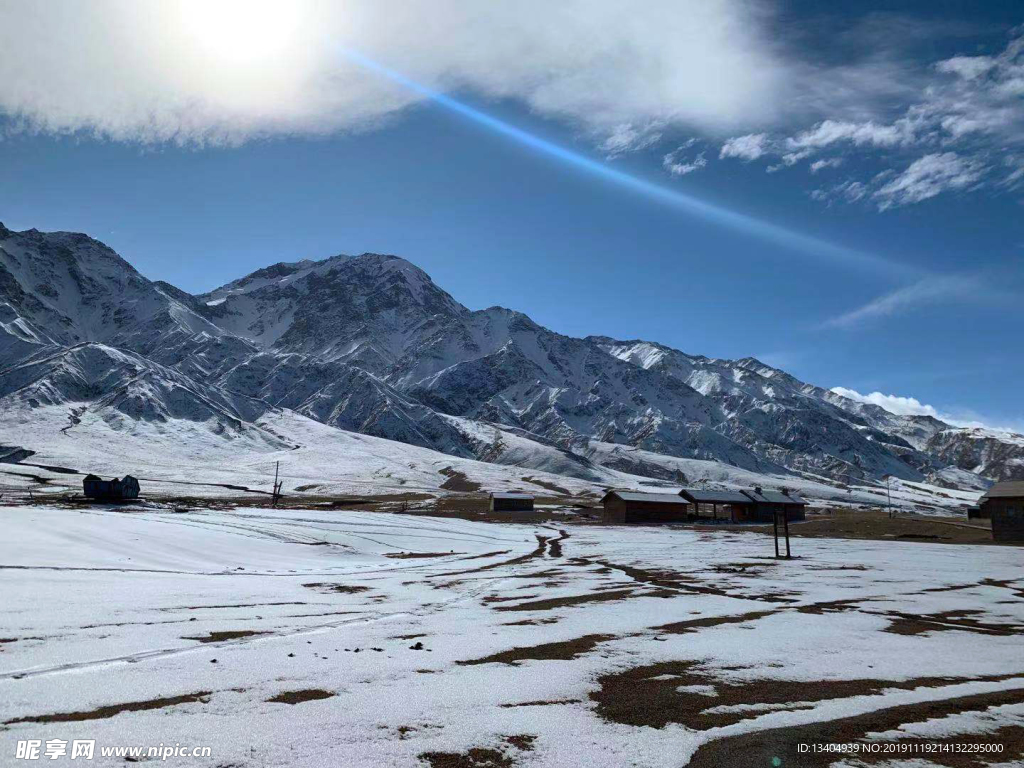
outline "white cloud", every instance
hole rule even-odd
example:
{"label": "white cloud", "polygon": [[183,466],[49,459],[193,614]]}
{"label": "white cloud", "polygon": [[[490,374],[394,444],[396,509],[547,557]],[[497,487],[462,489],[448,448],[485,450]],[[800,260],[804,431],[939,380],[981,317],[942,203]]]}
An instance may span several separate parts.
{"label": "white cloud", "polygon": [[853,310],[841,314],[826,321],[823,327],[851,328],[868,321],[905,313],[913,309],[943,301],[958,301],[971,300],[983,295],[984,284],[979,276],[944,275],[928,277],[879,297]]}
{"label": "white cloud", "polygon": [[884,394],[877,390],[866,395],[846,387],[836,386],[831,388],[831,392],[855,401],[878,406],[896,415],[917,416],[927,416],[936,418],[952,426],[987,429],[1012,434],[1020,432],[1020,425],[995,422],[969,410],[955,408],[950,412],[940,410],[915,398]]}
{"label": "white cloud", "polygon": [[872,121],[857,123],[845,121],[825,120],[812,128],[786,140],[786,146],[793,150],[816,150],[841,142],[849,142],[857,146],[891,147],[908,140],[906,129],[903,125],[880,125]]}
{"label": "white cloud", "polygon": [[940,419],[937,409],[930,405],[924,404],[915,398],[892,395],[886,395],[878,391],[867,394],[862,394],[854,390],[839,386],[831,388],[832,392],[855,401],[879,406],[896,415],[912,415],[929,416]]}
{"label": "white cloud", "polygon": [[687,160],[682,157],[682,153],[689,149],[695,142],[692,139],[685,144],[673,151],[663,156],[663,168],[673,175],[678,176],[686,175],[705,167],[708,163],[704,152],[700,152],[696,157],[691,160]]}
{"label": "white cloud", "polygon": [[997,63],[995,59],[989,56],[956,56],[936,63],[936,69],[941,72],[949,74],[955,74],[967,80],[973,80],[989,72]]}
{"label": "white cloud", "polygon": [[758,159],[766,153],[767,134],[761,133],[759,134],[749,134],[728,139],[723,143],[720,153],[720,158],[734,157],[749,161]]}
{"label": "white cloud", "polygon": [[952,152],[928,154],[914,161],[907,169],[878,188],[872,195],[878,202],[879,209],[884,210],[894,206],[918,202],[934,197],[947,190],[962,190],[977,184],[982,177],[986,169],[979,161],[963,158]]}
{"label": "white cloud", "polygon": [[811,173],[816,173],[821,170],[829,168],[836,168],[843,164],[843,158],[830,158],[828,159],[823,159],[815,161],[810,164],[810,169]]}
{"label": "white cloud", "polygon": [[625,123],[610,127],[610,131],[606,137],[597,147],[606,154],[607,159],[613,159],[623,154],[647,148],[657,143],[662,137],[661,130],[663,123],[654,122],[642,126],[638,126],[631,123]]}
{"label": "white cloud", "polygon": [[863,183],[852,180],[848,180],[827,188],[813,190],[810,194],[812,198],[819,201],[831,203],[834,199],[844,200],[848,202],[855,202],[865,197],[869,192],[868,187]]}
{"label": "white cloud", "polygon": [[789,65],[769,37],[760,4],[734,0],[652,0],[639,6],[612,0],[568,0],[555,4],[539,0],[487,4],[486,11],[474,0],[407,0],[399,7],[373,0],[326,3],[315,0],[163,0],[149,4],[132,0],[3,0],[0,4],[0,107],[20,129],[58,133],[83,131],[106,138],[136,142],[231,143],[284,134],[316,134],[369,128],[424,97],[346,59],[347,46],[429,87],[519,100],[541,115],[570,121],[611,153],[641,146],[663,123],[716,133],[772,119],[790,86]]}
{"label": "white cloud", "polygon": [[[758,133],[755,153],[733,152],[734,143],[748,139],[746,135],[724,141],[721,156],[751,160],[764,157],[781,159],[766,166],[768,173],[809,160],[812,174],[831,163],[816,157],[838,146],[877,156],[891,166],[906,165],[906,170],[894,178],[881,175],[848,181],[864,186],[869,194],[845,195],[840,188],[815,190],[811,196],[822,201],[873,199],[881,210],[922,202],[949,191],[1010,187],[1022,177],[1014,174],[1020,163],[1010,166],[1009,176],[1004,169],[1005,157],[1017,157],[1024,144],[1024,28],[1019,28],[1001,53],[993,56],[956,56],[937,62],[929,69],[901,67],[885,58],[825,71],[816,79],[800,80],[810,94],[804,101],[822,111],[862,113],[858,119],[828,116],[795,133]],[[820,90],[830,82],[833,86],[831,99]]]}

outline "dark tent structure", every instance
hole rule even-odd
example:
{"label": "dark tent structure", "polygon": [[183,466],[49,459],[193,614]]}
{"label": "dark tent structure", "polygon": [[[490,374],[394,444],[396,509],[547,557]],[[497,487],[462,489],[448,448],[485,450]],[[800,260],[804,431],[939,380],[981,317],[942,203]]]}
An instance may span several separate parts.
{"label": "dark tent structure", "polygon": [[83,491],[87,498],[106,501],[119,501],[137,499],[141,490],[138,480],[129,474],[120,479],[116,478],[109,480],[104,480],[97,476],[90,474],[83,479]]}

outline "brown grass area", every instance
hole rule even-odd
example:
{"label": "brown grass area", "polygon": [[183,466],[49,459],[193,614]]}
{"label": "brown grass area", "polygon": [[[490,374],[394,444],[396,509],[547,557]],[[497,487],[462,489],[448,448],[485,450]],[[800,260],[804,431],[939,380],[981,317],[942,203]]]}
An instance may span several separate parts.
{"label": "brown grass area", "polygon": [[466,666],[490,663],[501,663],[513,665],[526,660],[571,660],[594,649],[600,643],[614,639],[615,635],[599,634],[591,634],[564,641],[545,643],[533,646],[517,647],[488,656],[473,660],[457,661],[458,665]]}
{"label": "brown grass area", "polygon": [[[833,752],[797,752],[798,745],[834,744],[864,741],[865,734],[896,729],[905,724],[967,712],[983,712],[990,707],[1024,702],[1024,691],[1017,689],[879,709],[868,714],[799,726],[771,729],[712,741],[700,746],[689,763],[690,768],[714,768],[727,765],[771,765],[777,757],[779,764],[813,768],[826,768],[834,764],[839,756]],[[1005,726],[991,732],[974,734],[960,734],[950,738],[930,739],[900,739],[899,743],[921,746],[925,744],[993,744],[1002,746],[1002,753],[921,752],[860,754],[858,758],[868,765],[915,756],[949,768],[980,768],[994,763],[1007,764],[1024,756],[1024,730],[1018,726]]]}
{"label": "brown grass area", "polygon": [[600,560],[592,560],[585,558],[573,558],[571,562],[582,565],[597,565],[621,572],[635,581],[667,590],[697,594],[705,594],[774,603],[791,603],[798,602],[798,596],[794,593],[781,593],[777,591],[770,594],[747,594],[736,591],[730,585],[704,581],[691,575],[672,571],[641,568],[637,566],[623,565]]}
{"label": "brown grass area", "polygon": [[224,641],[267,634],[266,632],[255,631],[251,630],[236,630],[232,631],[215,631],[203,636],[190,636],[182,637],[182,639],[193,640],[203,643],[211,643]]}
{"label": "brown grass area", "polygon": [[36,723],[71,722],[110,718],[125,712],[143,711],[161,709],[182,704],[201,702],[206,703],[212,691],[200,691],[194,693],[168,697],[104,706],[91,710],[22,717],[6,721],[4,725],[29,722]]}
{"label": "brown grass area", "polygon": [[322,582],[317,582],[313,583],[306,583],[301,586],[320,592],[327,593],[354,594],[369,591],[369,587],[358,585],[352,585]]}
{"label": "brown grass area", "polygon": [[704,628],[751,621],[776,613],[776,611],[761,611],[735,615],[712,617],[679,621],[650,628],[656,631],[671,634],[682,634],[697,631]]}
{"label": "brown grass area", "polygon": [[426,752],[419,755],[420,759],[424,761],[432,768],[511,768],[515,765],[514,761],[503,753],[495,749],[475,747],[461,753],[447,752]]}
{"label": "brown grass area", "polygon": [[446,553],[431,553],[409,552],[387,553],[383,556],[394,559],[409,559],[432,558],[445,557],[466,554],[464,553],[455,551]]}
{"label": "brown grass area", "polygon": [[978,621],[975,616],[984,615],[983,611],[956,610],[930,614],[915,615],[892,611],[884,614],[892,623],[882,631],[903,635],[917,635],[929,632],[958,630],[983,634],[1003,636],[1013,636],[1022,634],[1023,626],[1012,624],[1000,624]]}
{"label": "brown grass area", "polygon": [[503,740],[517,749],[521,751],[534,751],[533,742],[538,738],[534,735],[524,734],[513,735],[505,736]]}
{"label": "brown grass area", "polygon": [[293,705],[309,701],[326,699],[335,696],[335,693],[321,689],[300,689],[302,690],[286,691],[278,694],[266,700],[271,703],[281,703]]}
{"label": "brown grass area", "polygon": [[646,596],[659,597],[665,595],[652,592],[638,592],[633,589],[620,590],[563,597],[534,600],[513,605],[498,605],[493,610],[502,611],[542,611],[591,603],[617,601],[636,596]]}
{"label": "brown grass area", "polygon": [[465,473],[455,470],[450,466],[439,470],[439,473],[448,478],[440,487],[445,490],[460,492],[475,492],[481,490],[481,485],[474,481],[469,481]]}
{"label": "brown grass area", "polygon": [[[786,709],[806,709],[821,701],[876,694],[888,689],[908,690],[923,687],[939,687],[969,680],[998,681],[1013,676],[999,676],[979,678],[930,677],[898,681],[874,679],[801,681],[778,679],[731,680],[722,678],[714,671],[702,667],[699,661],[687,660],[656,663],[602,676],[597,681],[600,687],[590,697],[597,703],[596,714],[608,721],[629,725],[661,728],[672,722],[697,730],[729,726],[760,715],[769,710],[707,711],[720,707],[742,705],[790,705]],[[676,690],[682,686],[700,686],[704,692]]]}
{"label": "brown grass area", "polygon": [[498,705],[502,708],[514,708],[523,707],[546,706],[565,705],[583,703],[578,699],[561,699],[559,700],[543,700],[504,704]]}

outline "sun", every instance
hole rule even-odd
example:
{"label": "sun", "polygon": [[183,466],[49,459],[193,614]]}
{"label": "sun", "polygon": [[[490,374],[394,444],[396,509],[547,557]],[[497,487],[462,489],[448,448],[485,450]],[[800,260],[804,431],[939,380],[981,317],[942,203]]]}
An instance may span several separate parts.
{"label": "sun", "polygon": [[192,43],[203,57],[221,66],[238,66],[270,61],[281,57],[293,43],[296,32],[300,24],[305,3],[293,0],[180,0],[178,5],[184,30]]}

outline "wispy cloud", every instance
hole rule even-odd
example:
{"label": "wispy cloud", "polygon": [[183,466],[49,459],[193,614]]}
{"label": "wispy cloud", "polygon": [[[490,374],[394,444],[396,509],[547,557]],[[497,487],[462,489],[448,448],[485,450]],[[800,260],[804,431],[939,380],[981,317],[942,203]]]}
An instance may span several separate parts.
{"label": "wispy cloud", "polygon": [[[870,104],[871,88],[888,88],[893,77],[905,80],[906,91],[888,95],[898,106],[885,109],[867,106],[867,110],[886,113],[859,119],[827,117],[789,135],[779,132],[740,135],[723,142],[720,157],[746,160],[768,159],[767,172],[773,172],[808,161],[811,173],[840,164],[846,154],[859,153],[876,157],[904,170],[895,176],[890,172],[860,178],[852,176],[835,185],[814,190],[811,196],[824,202],[870,200],[882,211],[919,203],[946,193],[987,188],[997,190],[1015,187],[1024,180],[1024,28],[1019,28],[1003,50],[995,56],[957,56],[936,62],[924,75],[894,67],[891,76],[881,77],[877,86],[864,85],[867,64],[851,73],[861,83],[846,93],[846,109],[860,100],[862,107]],[[822,101],[819,108],[845,109],[842,99],[833,103]]]}
{"label": "wispy cloud", "polygon": [[687,152],[696,144],[696,140],[691,139],[675,150],[663,156],[663,168],[675,177],[689,174],[707,166],[707,159],[703,150],[691,159],[687,159]]}
{"label": "wispy cloud", "polygon": [[987,418],[967,409],[956,408],[940,409],[922,402],[917,398],[883,393],[879,391],[863,394],[853,389],[840,386],[831,387],[831,392],[854,401],[878,406],[896,415],[925,416],[936,418],[952,426],[989,429],[1000,432],[1019,433],[1024,426],[1018,423],[1004,423],[1000,420]]}
{"label": "wispy cloud", "polygon": [[982,295],[984,282],[980,276],[947,275],[943,276],[930,276],[881,296],[857,308],[829,319],[823,323],[823,327],[832,328],[853,328],[866,322],[909,312],[920,307],[951,300],[962,301],[975,299]]}
{"label": "wispy cloud", "polygon": [[881,211],[894,206],[915,203],[934,197],[945,191],[967,189],[979,183],[987,169],[986,165],[978,160],[962,157],[952,152],[927,154],[912,163],[902,172],[879,187],[872,195]]}
{"label": "wispy cloud", "polygon": [[756,134],[749,134],[728,139],[723,144],[720,151],[720,158],[737,158],[749,161],[755,160],[763,156],[768,150],[768,136],[765,132]]}

